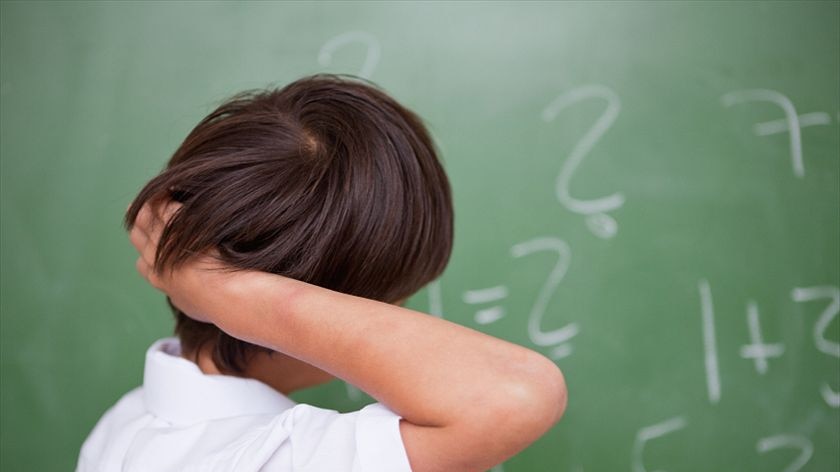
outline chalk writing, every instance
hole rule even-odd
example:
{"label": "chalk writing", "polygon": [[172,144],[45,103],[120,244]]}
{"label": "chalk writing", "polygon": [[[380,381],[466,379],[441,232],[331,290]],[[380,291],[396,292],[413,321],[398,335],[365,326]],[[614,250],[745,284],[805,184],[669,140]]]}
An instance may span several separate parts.
{"label": "chalk writing", "polygon": [[686,427],[687,423],[686,419],[682,417],[675,417],[666,421],[650,426],[644,427],[637,432],[632,452],[632,468],[633,472],[648,472],[644,464],[643,456],[645,448],[648,442],[672,433]]}
{"label": "chalk writing", "polygon": [[443,318],[442,290],[440,280],[436,280],[427,285],[427,292],[429,308],[429,313],[439,318]]}
{"label": "chalk writing", "polygon": [[345,390],[348,397],[351,401],[359,401],[363,399],[364,395],[363,391],[353,385],[349,383],[345,382]]}
{"label": "chalk writing", "polygon": [[782,472],[796,472],[802,469],[803,466],[807,464],[813,454],[813,446],[811,442],[808,438],[797,435],[778,435],[776,436],[766,437],[759,440],[756,446],[757,451],[762,454],[771,451],[782,448],[789,448],[798,449],[800,453]]}
{"label": "chalk writing", "polygon": [[[507,297],[508,293],[507,287],[503,286],[497,286],[491,288],[476,290],[471,290],[464,293],[462,298],[465,303],[472,304],[480,304],[498,301]],[[475,315],[475,321],[479,324],[489,324],[501,319],[504,315],[504,309],[500,306],[493,306],[478,311]]]}
{"label": "chalk writing", "polygon": [[768,366],[767,359],[773,357],[780,357],[784,352],[784,346],[781,344],[764,344],[762,336],[759,321],[759,313],[756,301],[749,301],[747,309],[747,319],[751,343],[742,347],[740,353],[742,358],[754,360],[756,369],[759,374],[763,375],[767,372]]}
{"label": "chalk writing", "polygon": [[[813,332],[814,344],[818,350],[833,357],[840,358],[840,343],[827,339],[825,334],[829,326],[840,312],[840,288],[833,286],[817,286],[804,288],[800,287],[792,289],[791,296],[795,302],[808,302],[823,299],[831,300],[815,322]],[[703,341],[705,353],[705,367],[709,400],[713,404],[719,403],[721,393],[720,375],[718,369],[717,350],[714,325],[714,310],[711,291],[707,280],[701,280],[697,286],[700,293],[701,311],[703,323]],[[747,320],[750,336],[750,344],[742,346],[740,353],[742,358],[754,360],[757,373],[764,375],[768,368],[767,359],[779,357],[784,353],[784,346],[780,343],[768,344],[764,342],[760,327],[758,306],[756,302],[751,300],[747,306]],[[827,405],[833,408],[840,408],[840,393],[824,382],[820,388],[820,393]]]}
{"label": "chalk writing", "polygon": [[566,108],[578,102],[593,99],[605,100],[608,106],[595,122],[577,143],[564,163],[556,180],[555,193],[560,203],[570,211],[586,216],[586,223],[591,232],[597,236],[605,239],[614,237],[618,228],[617,222],[607,212],[620,208],[625,203],[625,198],[620,192],[592,200],[584,200],[572,197],[569,190],[570,182],[577,168],[599,140],[613,124],[619,113],[621,106],[620,99],[612,89],[601,85],[588,85],[574,89],[559,96],[543,109],[542,116],[544,121],[551,122]]}
{"label": "chalk writing", "polygon": [[[787,119],[779,119],[758,123],[753,126],[753,133],[759,136],[766,136],[790,131]],[[822,125],[829,125],[831,121],[830,117],[827,113],[821,112],[816,112],[798,115],[798,122],[800,129],[811,126]]]}
{"label": "chalk writing", "polygon": [[704,362],[706,373],[708,398],[711,404],[715,404],[720,401],[721,393],[721,386],[718,362],[715,330],[714,321],[714,309],[711,291],[708,281],[702,279],[697,286],[700,294],[701,305],[703,342],[705,355]]}
{"label": "chalk writing", "polygon": [[318,61],[320,65],[326,67],[331,64],[333,55],[335,51],[349,44],[358,42],[366,45],[366,57],[357,74],[361,78],[370,78],[379,62],[381,54],[381,47],[377,38],[373,35],[364,31],[350,31],[334,37],[328,40],[321,48],[318,55]]}
{"label": "chalk writing", "polygon": [[761,137],[786,131],[789,133],[789,150],[794,174],[800,178],[805,177],[805,167],[802,152],[801,128],[808,126],[830,124],[830,118],[826,113],[818,112],[799,116],[793,103],[789,98],[777,91],[764,89],[749,89],[730,92],[721,97],[722,102],[726,107],[751,102],[767,102],[775,104],[781,108],[785,115],[783,119],[760,123],[754,125],[754,132]]}
{"label": "chalk writing", "polygon": [[[834,357],[840,358],[840,343],[829,340],[825,337],[825,333],[831,323],[840,312],[840,288],[833,286],[816,286],[812,287],[797,287],[792,290],[791,296],[794,301],[803,303],[827,298],[830,302],[820,315],[813,328],[813,339],[816,347],[819,351]],[[840,391],[833,390],[827,383],[823,383],[820,389],[821,394],[825,402],[833,408],[840,408]]]}
{"label": "chalk writing", "polygon": [[571,255],[571,250],[566,242],[557,238],[549,237],[540,237],[514,245],[511,249],[512,256],[518,258],[539,252],[556,252],[558,256],[557,262],[549,274],[530,311],[528,321],[528,331],[530,340],[538,346],[556,346],[551,356],[556,359],[571,355],[571,347],[559,345],[570,340],[578,334],[579,330],[577,323],[569,323],[561,328],[549,331],[543,331],[542,322],[548,303],[564,277],[570,263]]}

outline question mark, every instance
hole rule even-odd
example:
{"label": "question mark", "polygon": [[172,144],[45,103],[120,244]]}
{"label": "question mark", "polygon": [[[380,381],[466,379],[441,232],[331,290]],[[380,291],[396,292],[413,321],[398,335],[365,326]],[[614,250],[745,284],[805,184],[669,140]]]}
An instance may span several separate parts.
{"label": "question mark", "polygon": [[331,64],[333,55],[335,51],[349,44],[357,42],[366,45],[367,51],[365,59],[357,75],[362,78],[369,79],[372,75],[379,62],[381,54],[381,48],[378,39],[373,35],[364,31],[350,31],[334,37],[328,40],[321,48],[318,55],[318,61],[320,65],[326,67]]}
{"label": "question mark", "polygon": [[569,191],[569,185],[575,171],[582,161],[598,141],[612,125],[619,113],[621,106],[620,99],[612,89],[601,85],[586,85],[564,93],[551,102],[542,112],[542,117],[545,122],[552,122],[562,110],[580,101],[592,99],[601,99],[606,101],[607,107],[597,120],[577,143],[562,167],[556,181],[555,193],[560,203],[570,211],[586,216],[586,223],[591,232],[602,239],[613,238],[617,232],[618,224],[607,212],[620,208],[625,202],[624,195],[616,193],[596,199],[584,200],[572,197]]}

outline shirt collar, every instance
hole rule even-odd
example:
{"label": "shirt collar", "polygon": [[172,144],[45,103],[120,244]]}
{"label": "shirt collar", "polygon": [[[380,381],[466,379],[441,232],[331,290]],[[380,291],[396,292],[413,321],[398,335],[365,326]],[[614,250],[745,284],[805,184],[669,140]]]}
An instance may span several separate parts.
{"label": "shirt collar", "polygon": [[177,338],[171,337],[156,341],[147,351],[144,374],[144,394],[146,407],[152,414],[172,423],[191,423],[238,416],[255,415],[275,415],[294,407],[296,403],[284,395],[258,380],[225,375],[212,375],[204,374],[195,363],[181,357],[181,344]]}

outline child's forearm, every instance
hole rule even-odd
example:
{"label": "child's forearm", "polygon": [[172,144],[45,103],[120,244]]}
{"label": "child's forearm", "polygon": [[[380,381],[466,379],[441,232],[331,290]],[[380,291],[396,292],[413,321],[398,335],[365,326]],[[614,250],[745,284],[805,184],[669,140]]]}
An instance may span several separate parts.
{"label": "child's forearm", "polygon": [[468,415],[474,418],[497,406],[496,402],[507,403],[522,399],[520,414],[544,415],[547,422],[561,413],[562,377],[555,365],[535,352],[462,326],[405,308],[339,293],[266,273],[252,294],[247,288],[239,293],[237,305],[247,312],[238,311],[234,320],[215,320],[222,329],[234,331],[235,336],[286,353],[318,367],[359,387],[413,423],[431,426],[446,426]]}

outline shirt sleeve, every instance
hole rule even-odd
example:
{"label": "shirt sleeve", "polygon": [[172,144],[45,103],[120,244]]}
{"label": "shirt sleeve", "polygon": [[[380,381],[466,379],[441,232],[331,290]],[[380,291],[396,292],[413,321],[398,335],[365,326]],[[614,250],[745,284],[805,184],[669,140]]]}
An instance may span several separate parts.
{"label": "shirt sleeve", "polygon": [[291,432],[290,437],[292,471],[299,472],[333,471],[338,472],[411,472],[409,463],[399,428],[401,417],[380,403],[374,403],[354,412],[344,414],[304,404],[298,404],[286,418],[285,428]]}
{"label": "shirt sleeve", "polygon": [[360,467],[357,472],[411,472],[406,452],[400,431],[399,424],[401,417],[380,403],[375,403],[360,410],[356,423],[356,442]]}

